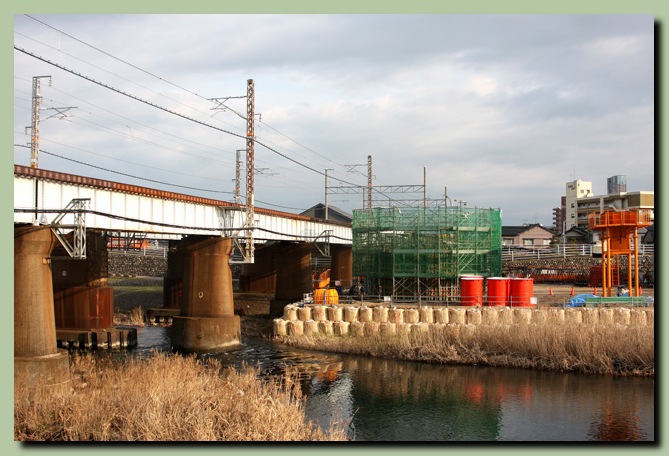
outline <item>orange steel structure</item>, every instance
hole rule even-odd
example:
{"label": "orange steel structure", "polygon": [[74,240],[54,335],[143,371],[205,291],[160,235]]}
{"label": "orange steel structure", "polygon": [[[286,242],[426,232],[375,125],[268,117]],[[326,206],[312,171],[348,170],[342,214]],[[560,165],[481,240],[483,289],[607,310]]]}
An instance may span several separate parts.
{"label": "orange steel structure", "polygon": [[[588,225],[591,230],[597,230],[602,232],[602,288],[604,297],[611,296],[611,291],[613,280],[612,274],[614,257],[627,254],[628,280],[628,287],[630,296],[639,296],[639,274],[638,247],[639,243],[638,234],[638,228],[650,226],[653,222],[650,210],[624,210],[618,211],[612,210],[600,213],[596,212],[588,214]],[[634,275],[632,267],[632,256],[634,256]]]}

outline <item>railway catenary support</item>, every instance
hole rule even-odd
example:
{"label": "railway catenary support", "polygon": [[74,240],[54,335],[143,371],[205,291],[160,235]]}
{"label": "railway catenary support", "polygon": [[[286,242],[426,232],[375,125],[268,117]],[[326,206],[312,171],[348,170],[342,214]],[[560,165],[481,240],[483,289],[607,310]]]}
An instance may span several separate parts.
{"label": "railway catenary support", "polygon": [[49,227],[27,226],[17,226],[14,230],[14,371],[15,379],[22,378],[27,380],[29,386],[38,389],[46,389],[58,392],[65,392],[70,378],[68,353],[57,348],[51,264],[50,255],[57,240]]}
{"label": "railway catenary support", "polygon": [[188,237],[183,239],[186,256],[184,267],[184,280],[180,315],[173,318],[171,333],[172,344],[175,349],[185,352],[203,353],[236,350],[241,348],[241,338],[240,319],[234,312],[232,277],[229,261],[232,250],[232,240],[228,238],[214,238]]}

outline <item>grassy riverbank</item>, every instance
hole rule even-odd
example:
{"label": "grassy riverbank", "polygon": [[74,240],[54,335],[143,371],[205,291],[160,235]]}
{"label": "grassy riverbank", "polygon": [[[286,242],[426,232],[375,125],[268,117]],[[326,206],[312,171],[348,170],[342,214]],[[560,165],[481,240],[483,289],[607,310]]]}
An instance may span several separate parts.
{"label": "grassy riverbank", "polygon": [[145,359],[133,358],[122,365],[114,364],[110,359],[76,354],[70,364],[71,378],[69,392],[59,395],[47,392],[33,392],[20,378],[15,382],[14,438],[18,441],[325,441],[346,439],[343,427],[324,433],[312,423],[305,421],[304,403],[298,386],[290,381],[260,380],[252,368],[240,373],[233,368],[223,368],[213,360],[206,366],[192,357],[156,353],[153,357]]}
{"label": "grassy riverbank", "polygon": [[555,371],[587,373],[591,374],[628,375],[654,377],[654,326],[632,327],[573,325],[531,325],[461,327],[447,326],[439,330],[419,333],[362,337],[339,337],[316,335],[285,336],[277,338],[281,343],[305,349],[354,354],[395,359],[450,364],[460,364],[531,368]]}

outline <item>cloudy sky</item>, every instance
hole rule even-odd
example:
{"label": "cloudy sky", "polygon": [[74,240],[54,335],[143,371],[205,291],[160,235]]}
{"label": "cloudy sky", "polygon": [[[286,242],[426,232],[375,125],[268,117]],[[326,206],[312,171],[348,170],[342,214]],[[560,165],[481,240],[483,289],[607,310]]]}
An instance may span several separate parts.
{"label": "cloudy sky", "polygon": [[[34,76],[52,76],[40,79],[42,100],[39,167],[226,200],[234,200],[236,151],[244,147],[247,79],[255,80],[255,191],[257,205],[296,213],[324,201],[326,169],[332,188],[329,203],[349,211],[362,206],[363,193],[339,188],[367,185],[367,157],[371,155],[374,186],[422,186],[426,169],[428,199],[443,202],[445,186],[452,204],[502,209],[503,224],[541,223],[552,226],[552,209],[560,204],[566,182],[577,178],[593,182],[595,194],[606,193],[606,178],[625,174],[629,191],[654,191],[654,53],[653,16],[638,15],[21,15],[14,19],[14,163],[28,165],[32,80]],[[422,199],[422,194],[374,194],[375,202],[387,206],[389,198]],[[226,109],[216,109],[212,98],[226,99]]]}

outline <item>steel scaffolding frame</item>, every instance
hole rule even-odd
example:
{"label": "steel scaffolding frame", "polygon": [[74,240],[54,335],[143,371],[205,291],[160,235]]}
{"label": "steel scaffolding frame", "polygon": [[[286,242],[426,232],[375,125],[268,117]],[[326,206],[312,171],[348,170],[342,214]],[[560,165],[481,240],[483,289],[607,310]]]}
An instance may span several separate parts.
{"label": "steel scaffolding frame", "polygon": [[353,274],[364,278],[363,289],[367,295],[390,296],[395,300],[423,300],[445,301],[458,294],[458,277],[472,274],[488,277],[501,275],[501,215],[499,209],[469,208],[465,207],[377,208],[354,210],[352,223],[353,243]]}

